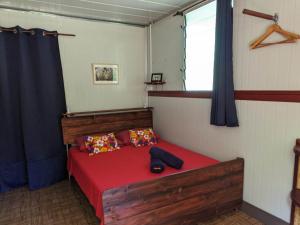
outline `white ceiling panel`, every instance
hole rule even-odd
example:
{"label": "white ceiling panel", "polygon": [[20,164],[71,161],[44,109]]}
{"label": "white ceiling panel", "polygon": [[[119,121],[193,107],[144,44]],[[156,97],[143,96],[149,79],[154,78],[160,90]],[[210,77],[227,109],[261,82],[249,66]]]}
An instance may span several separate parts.
{"label": "white ceiling panel", "polygon": [[34,11],[48,13],[85,18],[101,20],[105,20],[142,25],[147,25],[153,21],[165,16],[187,4],[194,1],[188,0],[0,0],[0,8],[7,8],[30,11]]}

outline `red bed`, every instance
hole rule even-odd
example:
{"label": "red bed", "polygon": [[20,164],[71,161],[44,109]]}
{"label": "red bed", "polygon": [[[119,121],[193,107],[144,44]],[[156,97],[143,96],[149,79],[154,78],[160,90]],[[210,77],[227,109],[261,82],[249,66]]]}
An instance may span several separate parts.
{"label": "red bed", "polygon": [[[241,208],[243,198],[244,160],[239,158],[224,162],[219,162],[215,160],[179,147],[160,139],[158,146],[185,160],[184,168],[179,171],[167,167],[162,175],[150,174],[149,169],[149,147],[141,148],[125,147],[114,152],[104,153],[91,157],[84,153],[79,152],[77,148],[72,148],[69,153],[68,170],[75,179],[95,209],[97,217],[101,219],[102,225],[171,225],[196,224],[211,218]],[[62,120],[63,137],[65,145],[74,145],[77,137],[81,137],[86,135],[112,132],[116,133],[126,130],[144,127],[153,127],[152,108],[135,108],[129,109],[111,110],[65,114]]]}
{"label": "red bed", "polygon": [[185,163],[181,170],[177,170],[167,167],[162,174],[152,174],[149,169],[150,159],[149,150],[151,146],[136,148],[132,146],[126,146],[117,151],[99,154],[94,156],[90,156],[86,153],[80,152],[78,148],[76,147],[71,148],[69,152],[68,165],[69,174],[73,176],[92,205],[95,209],[97,217],[101,220],[101,224],[104,224],[103,217],[102,195],[104,191],[114,188],[123,186],[134,183],[157,179],[172,174],[183,172],[189,170],[198,169],[219,163],[218,161],[200,154],[188,150],[162,140],[156,145],[183,159]]}

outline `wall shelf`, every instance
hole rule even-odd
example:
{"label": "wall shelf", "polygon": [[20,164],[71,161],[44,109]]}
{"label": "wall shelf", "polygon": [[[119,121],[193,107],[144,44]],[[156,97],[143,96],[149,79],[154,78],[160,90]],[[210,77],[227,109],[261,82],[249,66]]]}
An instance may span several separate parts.
{"label": "wall shelf", "polygon": [[[158,82],[144,82],[145,86],[145,91],[149,91],[154,90],[158,91],[159,89],[162,90],[163,90],[163,85],[167,83],[164,81],[160,82],[160,81]],[[150,87],[150,89],[147,88]]]}
{"label": "wall shelf", "polygon": [[163,85],[167,82],[144,82],[144,84],[149,85]]}

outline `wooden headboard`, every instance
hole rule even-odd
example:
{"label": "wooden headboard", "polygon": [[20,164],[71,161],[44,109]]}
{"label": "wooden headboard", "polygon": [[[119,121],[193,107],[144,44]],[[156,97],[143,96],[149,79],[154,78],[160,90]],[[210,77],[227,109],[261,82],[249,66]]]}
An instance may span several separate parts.
{"label": "wooden headboard", "polygon": [[130,109],[110,110],[103,111],[85,112],[65,114],[61,121],[62,125],[63,135],[64,144],[74,144],[76,137],[82,136],[90,134],[112,132],[117,132],[122,130],[131,129],[139,127],[153,127],[152,108],[134,108]]}

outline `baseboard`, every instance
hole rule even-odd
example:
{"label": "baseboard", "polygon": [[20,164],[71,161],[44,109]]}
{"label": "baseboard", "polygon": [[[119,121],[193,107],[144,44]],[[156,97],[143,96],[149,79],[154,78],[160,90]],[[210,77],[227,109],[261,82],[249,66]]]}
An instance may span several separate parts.
{"label": "baseboard", "polygon": [[243,202],[241,210],[242,211],[252,217],[260,221],[261,222],[266,225],[289,225],[288,223],[266,212],[246,202]]}

